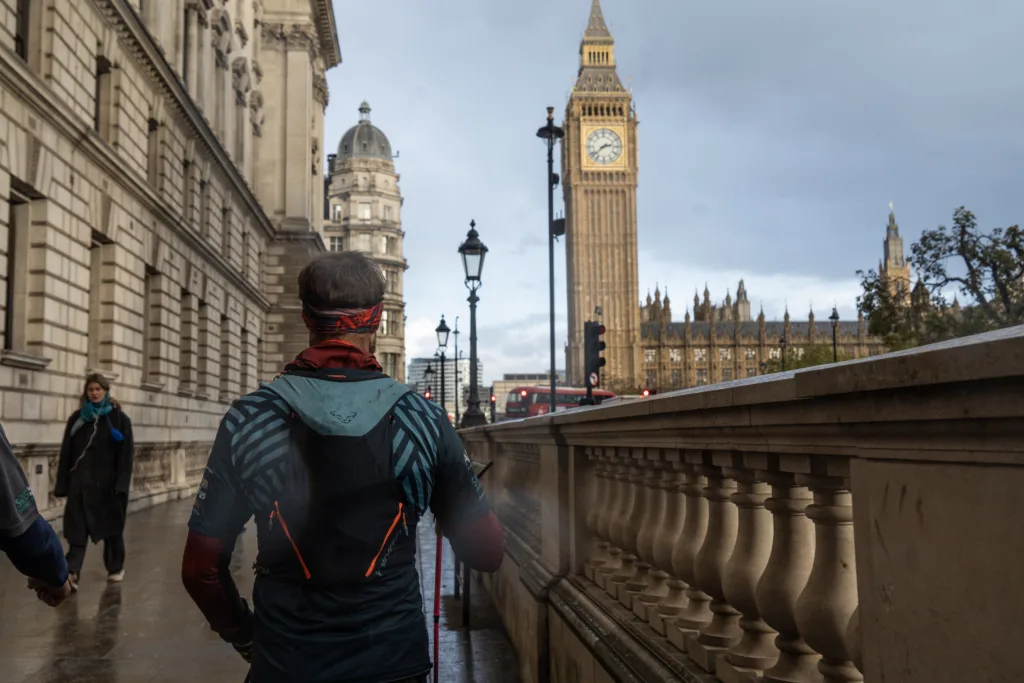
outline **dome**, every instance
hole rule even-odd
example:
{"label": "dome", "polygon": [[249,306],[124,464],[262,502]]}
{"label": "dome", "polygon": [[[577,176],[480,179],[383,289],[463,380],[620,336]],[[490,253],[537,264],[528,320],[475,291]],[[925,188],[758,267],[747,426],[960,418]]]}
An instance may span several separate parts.
{"label": "dome", "polygon": [[390,144],[384,133],[370,123],[370,105],[364,101],[359,108],[360,115],[358,124],[349,129],[342,137],[339,143],[337,151],[337,158],[340,163],[351,158],[364,158],[391,161],[392,157]]}

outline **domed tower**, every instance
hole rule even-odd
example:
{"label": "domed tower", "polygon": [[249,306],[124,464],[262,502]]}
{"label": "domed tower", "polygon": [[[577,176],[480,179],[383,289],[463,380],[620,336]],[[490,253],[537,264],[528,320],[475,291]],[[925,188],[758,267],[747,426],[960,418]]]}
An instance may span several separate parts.
{"label": "domed tower", "polygon": [[359,121],[342,136],[335,154],[329,156],[323,237],[325,245],[332,251],[362,251],[370,254],[381,267],[387,282],[384,314],[378,334],[376,355],[387,374],[401,382],[405,381],[404,313],[403,278],[408,265],[403,255],[404,232],[401,227],[401,209],[403,202],[398,183],[400,178],[395,169],[390,142],[384,133],[370,122],[370,105],[364,101],[359,108]]}

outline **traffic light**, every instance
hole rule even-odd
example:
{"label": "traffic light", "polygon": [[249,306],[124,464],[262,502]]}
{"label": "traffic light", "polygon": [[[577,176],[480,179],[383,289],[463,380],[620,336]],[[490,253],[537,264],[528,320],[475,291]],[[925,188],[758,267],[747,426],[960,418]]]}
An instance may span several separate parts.
{"label": "traffic light", "polygon": [[605,332],[605,326],[598,322],[586,321],[584,325],[585,339],[585,363],[586,385],[589,388],[597,387],[600,382],[600,369],[606,364],[606,360],[601,356],[601,352],[607,347],[601,337]]}

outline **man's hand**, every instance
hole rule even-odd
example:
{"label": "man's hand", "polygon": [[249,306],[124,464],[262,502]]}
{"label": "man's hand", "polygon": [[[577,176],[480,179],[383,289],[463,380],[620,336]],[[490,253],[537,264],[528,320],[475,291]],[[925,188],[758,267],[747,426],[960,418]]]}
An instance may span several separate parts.
{"label": "man's hand", "polygon": [[50,585],[38,579],[30,578],[28,581],[28,587],[36,592],[38,598],[51,607],[55,607],[61,604],[70,595],[71,591],[70,583],[66,580],[63,585],[56,587]]}
{"label": "man's hand", "polygon": [[253,643],[254,642],[250,641],[244,644],[232,643],[233,648],[238,652],[247,663],[251,663],[251,659]]}

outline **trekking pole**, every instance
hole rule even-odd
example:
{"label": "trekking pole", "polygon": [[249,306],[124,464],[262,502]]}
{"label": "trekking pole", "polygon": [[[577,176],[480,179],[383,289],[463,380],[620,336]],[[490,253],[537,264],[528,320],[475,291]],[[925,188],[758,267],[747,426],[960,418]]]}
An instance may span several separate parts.
{"label": "trekking pole", "polygon": [[436,542],[436,558],[433,615],[433,635],[434,639],[433,646],[434,663],[433,670],[433,679],[434,683],[438,683],[439,669],[439,626],[441,591],[442,561],[443,555],[443,537],[439,532]]}

